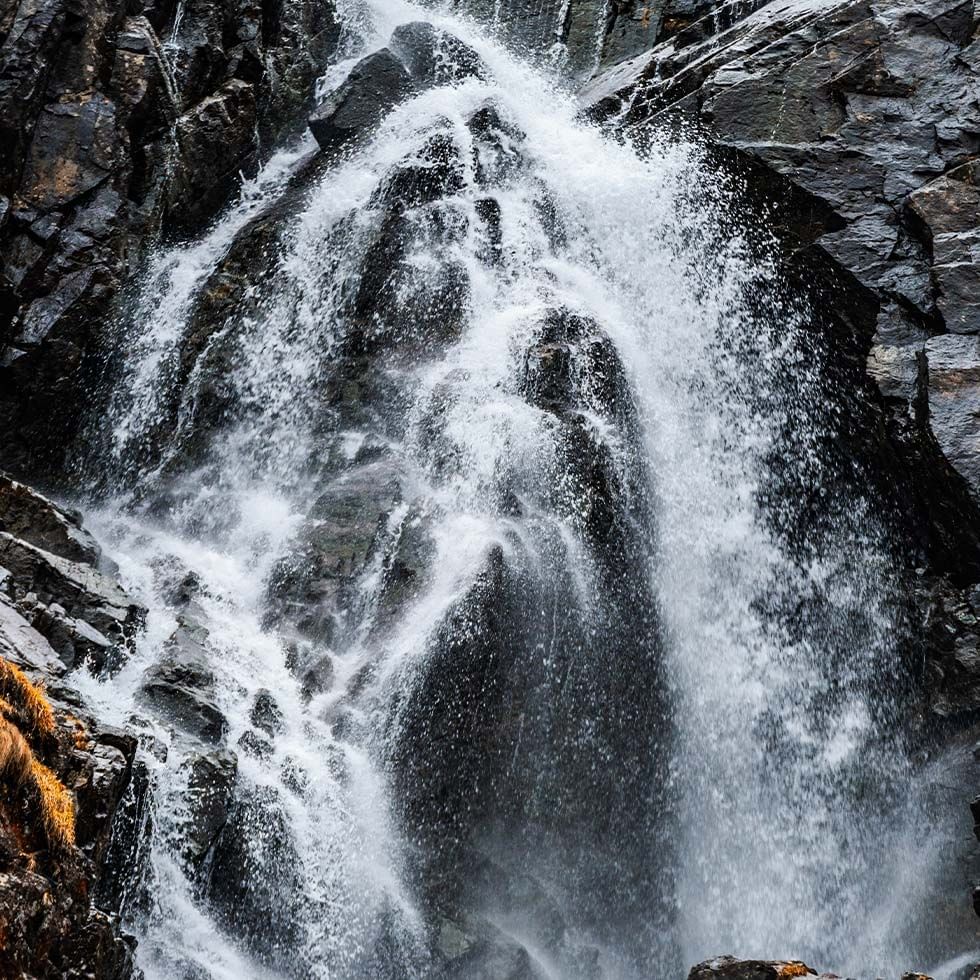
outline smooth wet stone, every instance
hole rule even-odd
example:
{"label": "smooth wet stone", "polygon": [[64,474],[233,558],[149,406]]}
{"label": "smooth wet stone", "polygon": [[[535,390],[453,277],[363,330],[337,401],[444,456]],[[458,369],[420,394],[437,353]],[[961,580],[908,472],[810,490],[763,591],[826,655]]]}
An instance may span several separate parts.
{"label": "smooth wet stone", "polygon": [[309,119],[309,126],[322,149],[331,150],[346,145],[359,135],[368,133],[375,128],[392,108],[416,91],[415,83],[402,61],[388,49],[382,49],[365,58],[354,67],[347,79],[321,102]]}
{"label": "smooth wet stone", "polygon": [[204,753],[192,753],[181,764],[181,769],[186,772],[188,792],[186,798],[188,810],[187,818],[182,824],[182,851],[186,860],[193,865],[199,865],[210,852],[227,821],[237,778],[237,756],[231,750],[217,750]]}
{"label": "smooth wet stone", "polygon": [[402,61],[418,88],[426,88],[460,81],[471,77],[488,78],[488,71],[479,55],[470,47],[448,32],[439,29],[427,22],[422,21],[401,25],[393,31],[389,44],[390,48]]}

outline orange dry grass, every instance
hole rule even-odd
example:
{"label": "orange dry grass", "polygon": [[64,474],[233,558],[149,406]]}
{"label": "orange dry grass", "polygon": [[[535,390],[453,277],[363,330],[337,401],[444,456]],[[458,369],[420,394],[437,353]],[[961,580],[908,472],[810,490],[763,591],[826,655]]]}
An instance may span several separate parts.
{"label": "orange dry grass", "polygon": [[0,692],[7,703],[22,715],[30,734],[45,736],[53,734],[55,730],[55,721],[52,709],[40,686],[33,684],[19,668],[5,659],[0,658]]}
{"label": "orange dry grass", "polygon": [[14,665],[0,657],[0,776],[8,785],[29,795],[37,805],[48,844],[52,847],[69,847],[75,843],[75,808],[72,796],[51,769],[36,759],[25,735],[40,738],[51,736],[55,730],[54,713],[41,688],[33,683]]}
{"label": "orange dry grass", "polygon": [[51,769],[34,759],[31,766],[31,775],[33,784],[37,792],[47,838],[51,845],[65,847],[75,845],[75,808],[72,796]]}
{"label": "orange dry grass", "polygon": [[798,961],[793,961],[779,965],[778,976],[782,978],[806,977],[814,972],[803,963]]}
{"label": "orange dry grass", "polygon": [[0,722],[0,774],[17,786],[22,784],[30,772],[33,756],[30,748],[20,731],[4,717]]}

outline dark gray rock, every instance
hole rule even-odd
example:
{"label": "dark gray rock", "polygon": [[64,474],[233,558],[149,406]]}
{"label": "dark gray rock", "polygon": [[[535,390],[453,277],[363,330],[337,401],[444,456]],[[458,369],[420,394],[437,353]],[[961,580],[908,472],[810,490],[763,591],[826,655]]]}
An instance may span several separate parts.
{"label": "dark gray rock", "polygon": [[980,496],[980,339],[974,336],[959,336],[951,334],[931,337],[924,345],[928,374],[929,425],[946,457],[976,492]]}
{"label": "dark gray rock", "polygon": [[573,77],[583,79],[590,77],[597,69],[607,67],[648,48],[656,41],[664,10],[677,5],[660,0],[617,0],[609,4],[594,0],[569,0],[559,3],[540,3],[528,0],[455,0],[455,5],[484,22],[491,23],[522,56],[543,61]]}
{"label": "dark gray rock", "polygon": [[[292,554],[280,563],[270,580],[270,617],[280,623],[290,623],[300,636],[315,643],[335,643],[344,635],[353,586],[365,569],[385,520],[401,499],[399,475],[388,460],[381,460],[343,472],[326,487],[310,512],[310,520],[300,532]],[[328,658],[314,654],[311,662],[303,655],[295,668],[311,694],[328,687],[332,669]]]}
{"label": "dark gray rock", "polygon": [[389,47],[373,53],[354,66],[346,80],[322,101],[310,118],[309,126],[323,150],[334,150],[350,143],[357,137],[369,135],[395,106],[417,92],[435,86],[459,81],[469,77],[487,77],[487,71],[478,55],[460,40],[424,22],[416,22],[398,27],[392,34]]}
{"label": "dark gray rock", "polygon": [[98,564],[101,550],[95,540],[82,526],[78,515],[63,510],[45,497],[23,484],[19,483],[0,473],[0,529],[37,547],[68,560],[94,566]]}
{"label": "dark gray rock", "polygon": [[[17,603],[33,610],[55,604],[61,608],[51,613],[52,622],[59,622],[72,629],[65,617],[86,623],[112,644],[125,648],[142,626],[145,618],[145,610],[135,604],[116,582],[90,566],[77,563],[42,550],[5,532],[0,532],[0,564],[12,575],[8,592]],[[101,639],[75,626],[80,640],[101,645]]]}
{"label": "dark gray rock", "polygon": [[239,79],[232,79],[221,86],[215,93],[204,98],[176,121],[176,138],[179,149],[169,189],[171,226],[185,233],[194,231],[214,215],[236,190],[241,176],[254,177],[259,161],[256,133],[257,109],[254,86]]}
{"label": "dark gray rock", "polygon": [[474,138],[473,154],[476,176],[481,185],[489,187],[503,183],[520,169],[523,159],[521,148],[526,136],[514,125],[501,117],[498,107],[491,102],[476,111],[467,121],[467,126]]}
{"label": "dark gray rock", "polygon": [[[209,0],[185,0],[176,32],[174,81],[185,105],[193,105],[213,91],[222,78],[227,64],[224,40],[226,14],[222,4]],[[250,19],[246,10],[244,19]]]}
{"label": "dark gray rock", "polygon": [[217,750],[204,753],[192,753],[180,765],[186,771],[188,791],[186,797],[188,809],[187,819],[182,826],[182,851],[185,861],[198,868],[210,852],[227,822],[237,779],[237,756],[230,750]]}
{"label": "dark gray rock", "polygon": [[309,699],[330,689],[333,683],[335,670],[333,658],[327,653],[314,659],[308,668],[303,672],[301,690],[304,698]]}
{"label": "dark gray rock", "polygon": [[25,617],[10,598],[0,592],[0,655],[20,667],[40,672],[51,678],[59,677],[65,673],[68,668],[46,639]]}
{"label": "dark gray rock", "polygon": [[268,760],[273,756],[274,748],[272,741],[262,734],[254,730],[250,729],[244,732],[238,740],[237,745],[246,755],[262,760]]}
{"label": "dark gray rock", "polygon": [[92,672],[99,674],[116,669],[124,659],[124,652],[106,636],[83,620],[69,616],[63,607],[54,601],[46,605],[36,600],[31,592],[19,601],[19,608],[29,619],[34,627],[46,638],[68,669],[72,669],[84,663]]}
{"label": "dark gray rock", "polygon": [[207,631],[194,621],[182,617],[181,624],[169,640],[164,658],[147,669],[138,696],[141,703],[184,734],[208,744],[217,744],[223,741],[228,728],[227,721],[213,699],[215,679],[207,665],[208,653],[206,646]]}
{"label": "dark gray rock", "polygon": [[956,333],[980,334],[980,205],[980,162],[973,161],[954,169],[913,192],[909,197],[907,206],[923,225],[932,253],[932,278],[937,291],[936,305],[949,331]]}
{"label": "dark gray rock", "polygon": [[354,67],[346,80],[320,103],[309,119],[309,127],[323,150],[333,150],[349,143],[358,136],[369,134],[392,108],[416,91],[415,83],[402,61],[388,49],[383,49],[365,58]]}
{"label": "dark gray rock", "polygon": [[549,973],[536,964],[528,951],[513,940],[508,941],[501,937],[496,941],[480,941],[474,944],[461,955],[452,959],[438,976],[444,980],[545,980]]}
{"label": "dark gray rock", "polygon": [[303,901],[303,896],[296,872],[302,858],[295,851],[277,792],[270,787],[261,787],[235,805],[214,849],[207,890],[208,897],[220,920],[253,954],[269,967],[296,968],[295,951],[301,919],[292,905]]}
{"label": "dark gray rock", "polygon": [[273,737],[283,730],[283,715],[272,693],[266,689],[262,689],[256,693],[250,715],[250,719],[253,725]]}
{"label": "dark gray rock", "polygon": [[116,168],[119,149],[116,128],[116,107],[113,101],[99,92],[68,94],[45,109],[40,116],[26,164],[19,196],[29,205],[46,212],[73,202],[108,179]]}
{"label": "dark gray rock", "polygon": [[452,35],[426,22],[414,22],[397,27],[392,34],[389,44],[390,48],[403,63],[417,86],[422,89],[459,81],[472,77],[487,79],[488,71],[482,60],[474,50]]}
{"label": "dark gray rock", "polygon": [[773,961],[739,960],[730,956],[720,956],[702,963],[692,968],[687,980],[760,980],[779,980],[783,978],[817,976],[815,971],[799,961]]}

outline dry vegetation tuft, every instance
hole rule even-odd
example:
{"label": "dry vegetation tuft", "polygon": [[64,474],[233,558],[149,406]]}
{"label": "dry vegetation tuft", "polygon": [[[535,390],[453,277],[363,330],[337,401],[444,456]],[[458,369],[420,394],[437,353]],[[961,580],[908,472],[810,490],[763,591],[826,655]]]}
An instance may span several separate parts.
{"label": "dry vegetation tuft", "polygon": [[31,775],[34,788],[37,793],[47,839],[52,846],[68,847],[75,844],[75,809],[73,797],[50,768],[34,759],[31,768]]}
{"label": "dry vegetation tuft", "polygon": [[55,721],[53,711],[41,687],[32,683],[20,669],[0,656],[0,692],[9,707],[13,708],[19,716],[18,720],[22,729],[26,728],[28,735],[44,737],[52,735],[55,730]]}
{"label": "dry vegetation tuft", "polygon": [[0,781],[26,797],[38,808],[45,836],[51,848],[71,847],[75,841],[75,808],[72,796],[53,771],[37,759],[31,747],[31,741],[40,741],[53,735],[56,725],[53,711],[41,687],[32,683],[18,667],[0,657]]}
{"label": "dry vegetation tuft", "polygon": [[22,784],[29,774],[33,758],[33,754],[28,744],[21,733],[6,717],[7,712],[0,709],[4,717],[0,719],[0,773],[5,781],[17,785]]}

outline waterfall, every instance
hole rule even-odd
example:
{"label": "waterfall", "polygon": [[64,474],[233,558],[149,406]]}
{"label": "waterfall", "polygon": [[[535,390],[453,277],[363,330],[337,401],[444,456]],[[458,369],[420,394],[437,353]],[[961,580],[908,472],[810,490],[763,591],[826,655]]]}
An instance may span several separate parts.
{"label": "waterfall", "polygon": [[[910,770],[895,731],[902,640],[885,532],[867,500],[824,493],[819,355],[805,333],[806,310],[786,301],[767,247],[741,233],[735,195],[691,141],[653,137],[643,146],[615,142],[579,120],[572,94],[468,19],[393,0],[371,0],[343,11],[353,45],[320,86],[327,91],[400,25],[424,19],[470,45],[488,72],[417,93],[352,150],[326,160],[309,137],[279,151],[200,240],[159,249],[113,325],[105,397],[81,450],[102,497],[91,522],[150,615],[136,654],[109,679],[77,673],[74,681],[108,720],[139,727],[152,808],[150,853],[123,907],[146,977],[445,977],[491,939],[532,977],[668,978],[709,954],[806,956],[838,969],[891,970],[917,952],[901,945],[911,908],[867,922],[900,880],[901,791]],[[802,495],[813,493],[822,521],[806,540],[788,531]]]}

